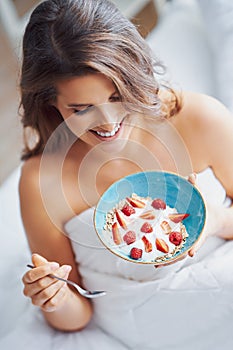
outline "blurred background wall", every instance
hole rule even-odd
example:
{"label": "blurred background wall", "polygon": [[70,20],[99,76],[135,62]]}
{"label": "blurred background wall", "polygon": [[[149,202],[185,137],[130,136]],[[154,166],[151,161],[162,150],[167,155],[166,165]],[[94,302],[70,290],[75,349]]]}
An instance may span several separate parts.
{"label": "blurred background wall", "polygon": [[38,2],[37,0],[0,0],[0,185],[12,171],[16,167],[20,164],[20,154],[22,146],[22,133],[20,121],[20,117],[18,112],[19,100],[19,93],[18,89],[20,70],[20,48],[22,33],[22,29],[24,26],[24,18]]}
{"label": "blurred background wall", "polygon": [[17,110],[19,98],[17,86],[18,80],[18,62],[17,58],[13,53],[10,45],[0,23],[0,184],[16,165],[19,164],[19,154],[22,142],[21,132],[18,114]]}

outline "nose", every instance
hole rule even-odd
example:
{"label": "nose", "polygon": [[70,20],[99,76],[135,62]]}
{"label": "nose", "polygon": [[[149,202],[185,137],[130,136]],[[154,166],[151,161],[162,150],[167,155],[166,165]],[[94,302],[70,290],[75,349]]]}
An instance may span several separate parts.
{"label": "nose", "polygon": [[101,118],[102,125],[113,125],[116,121],[117,123],[116,116],[116,112],[111,104],[103,104],[98,106],[100,120]]}
{"label": "nose", "polygon": [[126,113],[126,111],[122,105],[121,103],[106,103],[108,104],[103,104],[98,106],[98,112],[99,118],[98,118],[101,123],[101,125],[104,125],[110,131],[112,130],[117,123],[121,123],[122,120]]}
{"label": "nose", "polygon": [[114,129],[116,124],[114,123],[110,123],[112,124],[101,124],[100,126],[103,130],[104,128],[104,131],[110,132],[114,130],[112,129]]}
{"label": "nose", "polygon": [[98,108],[98,122],[99,126],[105,130],[111,132],[114,128],[116,124],[116,123],[120,122],[119,118],[119,114],[114,106],[110,104],[103,104],[105,105],[100,105],[96,108]]}

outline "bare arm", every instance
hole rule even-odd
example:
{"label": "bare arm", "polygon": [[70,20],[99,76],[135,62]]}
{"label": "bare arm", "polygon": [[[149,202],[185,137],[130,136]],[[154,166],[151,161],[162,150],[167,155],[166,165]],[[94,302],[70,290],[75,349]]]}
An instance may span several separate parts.
{"label": "bare arm", "polygon": [[[25,286],[24,291],[25,295],[31,298],[33,304],[39,306],[42,310],[47,321],[50,325],[58,329],[67,331],[78,330],[84,327],[90,321],[92,314],[92,308],[89,300],[82,297],[76,292],[72,291],[67,285],[62,282],[51,279],[48,275],[55,272],[62,277],[68,278],[71,266],[72,270],[69,278],[81,285],[80,277],[78,273],[72,249],[69,240],[50,219],[43,205],[39,185],[37,166],[29,164],[24,165],[20,183],[20,197],[22,217],[31,251],[39,254],[45,258],[33,254],[32,261],[36,268],[25,273],[23,280]],[[51,263],[49,262],[56,262],[59,264]]]}
{"label": "bare arm", "polygon": [[[218,101],[213,98],[203,95],[188,93],[184,99],[184,110],[181,116],[183,120],[180,127],[181,132],[186,140],[196,167],[200,169],[207,167],[211,167],[215,175],[225,189],[228,196],[233,199],[233,115]],[[216,235],[225,239],[233,239],[233,206],[226,208],[222,206],[217,207],[212,205],[212,203],[207,203],[208,207],[209,217],[207,231],[207,235]]]}
{"label": "bare arm", "polygon": [[[209,155],[210,159],[210,165],[215,175],[222,184],[225,189],[228,196],[233,200],[233,115],[220,103],[213,100],[213,103],[211,100],[211,113],[208,113],[208,117],[207,122],[210,126],[206,125],[206,134],[209,136],[205,138],[205,143],[206,151]],[[229,208],[213,209],[213,216],[219,217],[219,225],[217,225],[215,234],[224,239],[233,239],[233,204]]]}

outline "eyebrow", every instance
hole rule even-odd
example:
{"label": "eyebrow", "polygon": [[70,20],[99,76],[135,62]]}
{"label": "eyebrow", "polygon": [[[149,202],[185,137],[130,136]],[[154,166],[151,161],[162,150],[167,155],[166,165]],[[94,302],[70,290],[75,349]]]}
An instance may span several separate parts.
{"label": "eyebrow", "polygon": [[[84,107],[92,106],[92,104],[90,103],[81,104],[71,103],[72,104],[68,104],[67,107],[73,108]],[[110,96],[109,98],[113,97],[115,94],[119,94],[117,90],[115,90]]]}

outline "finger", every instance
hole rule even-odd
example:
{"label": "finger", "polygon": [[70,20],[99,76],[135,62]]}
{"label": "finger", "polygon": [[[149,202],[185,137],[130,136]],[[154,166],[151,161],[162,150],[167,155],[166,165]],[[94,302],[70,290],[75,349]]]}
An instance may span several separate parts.
{"label": "finger", "polygon": [[67,279],[72,268],[70,265],[62,265],[56,272],[56,276],[61,277]]}
{"label": "finger", "polygon": [[67,294],[68,288],[67,284],[64,284],[57,292],[54,296],[41,306],[41,309],[44,311],[48,312],[52,312],[59,308],[60,304],[61,305],[65,298]]}
{"label": "finger", "polygon": [[24,284],[29,283],[33,283],[38,280],[50,274],[55,272],[59,268],[59,264],[55,262],[50,262],[52,263],[47,263],[44,265],[39,267],[33,268],[34,269],[28,271],[23,277],[23,282]]}
{"label": "finger", "polygon": [[[59,281],[54,278],[44,278],[34,283],[33,289],[36,291],[38,287],[39,292],[31,295],[31,298],[34,305],[41,306],[45,303],[56,294],[58,290],[63,286],[65,282]],[[59,274],[59,277],[67,278],[71,269],[71,266],[67,265],[62,265],[58,271],[57,269],[57,277]],[[45,287],[46,283],[48,283],[49,284]]]}
{"label": "finger", "polygon": [[38,293],[42,290],[48,287],[52,284],[56,282],[56,280],[50,277],[44,277],[38,280],[33,283],[27,283],[25,284],[23,292],[25,296],[30,297]]}
{"label": "finger", "polygon": [[57,281],[53,283],[53,284],[42,290],[38,293],[34,295],[31,297],[33,305],[41,307],[43,305],[49,300],[54,297],[58,290],[64,286],[65,282],[59,281]]}
{"label": "finger", "polygon": [[196,244],[195,246],[194,244],[188,252],[188,254],[190,257],[194,257],[196,254],[199,248],[199,245]]}
{"label": "finger", "polygon": [[[47,286],[47,287],[40,290],[39,293],[32,295],[32,302],[34,305],[41,306],[46,303],[49,299],[53,298],[54,296],[60,288],[62,288],[64,284],[67,284],[65,282],[56,280],[51,278],[54,282]],[[58,271],[57,275],[61,276],[59,277],[67,278],[69,273],[71,269],[71,267],[67,265],[63,265]],[[38,286],[43,282],[44,284],[44,281],[39,281],[35,284]]]}
{"label": "finger", "polygon": [[194,257],[199,249],[201,245],[202,244],[195,244],[195,246],[194,244],[188,252],[188,254],[190,257]]}
{"label": "finger", "polygon": [[36,253],[32,254],[32,262],[35,267],[41,266],[46,264],[47,262],[48,264],[48,260],[46,259],[42,256]]}
{"label": "finger", "polygon": [[191,248],[189,252],[188,251],[188,255],[191,257],[194,257],[195,253],[196,255],[196,250],[193,248]]}
{"label": "finger", "polygon": [[200,239],[199,239],[197,243],[192,246],[188,253],[190,257],[193,257],[197,252],[203,244],[204,243],[206,238],[205,235],[202,235]]}
{"label": "finger", "polygon": [[[54,278],[47,276],[44,277],[36,280],[36,281],[28,283],[25,283],[24,291],[23,291],[25,296],[31,297],[36,294],[40,292],[41,290],[45,289],[57,281]],[[71,270],[71,266],[67,265],[64,265],[58,269],[56,269],[56,275],[60,277],[67,278]],[[43,269],[44,271],[44,267],[43,265]]]}
{"label": "finger", "polygon": [[189,173],[188,180],[191,184],[195,185],[196,181],[196,177],[197,177],[196,173],[191,173],[190,175]]}

